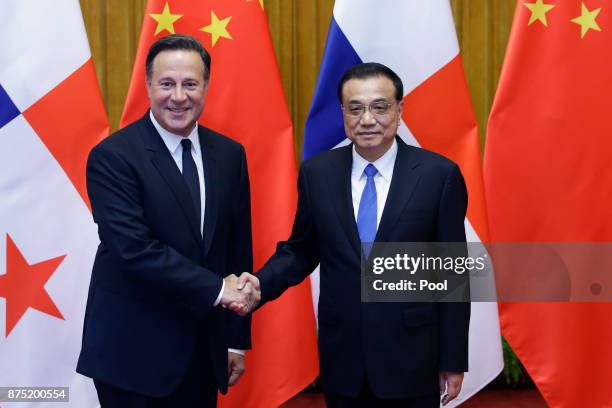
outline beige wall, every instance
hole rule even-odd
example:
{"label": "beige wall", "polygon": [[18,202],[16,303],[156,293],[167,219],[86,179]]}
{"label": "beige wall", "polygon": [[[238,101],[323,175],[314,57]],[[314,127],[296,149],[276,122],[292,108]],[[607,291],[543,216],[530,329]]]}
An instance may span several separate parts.
{"label": "beige wall", "polygon": [[[273,41],[281,72],[285,93],[295,127],[297,156],[301,151],[304,124],[315,85],[333,6],[333,0],[265,0],[265,8],[268,15]],[[94,60],[112,130],[116,130],[127,91],[145,6],[147,0],[80,0]],[[481,140],[484,140],[484,128],[494,94],[502,62],[515,5],[514,0],[451,0],[467,78],[480,130]]]}

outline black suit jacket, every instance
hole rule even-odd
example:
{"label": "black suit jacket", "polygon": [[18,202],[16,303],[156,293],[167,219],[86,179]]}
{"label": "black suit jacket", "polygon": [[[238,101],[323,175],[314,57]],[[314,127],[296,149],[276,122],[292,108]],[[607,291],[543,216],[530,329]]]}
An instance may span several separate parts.
{"label": "black suit jacket", "polygon": [[182,175],[147,113],[143,118],[105,139],[91,151],[87,165],[87,187],[101,242],[94,262],[85,318],[82,349],[77,368],[77,372],[120,388],[154,397],[167,396],[177,387],[186,372],[195,347],[206,347],[212,362],[211,370],[222,393],[227,389],[227,348],[250,349],[250,319],[240,318],[213,304],[222,286],[222,278],[231,273],[252,270],[252,249],[249,183],[245,153],[242,145],[199,125],[198,130],[204,160],[206,203],[203,240],[193,203]]}
{"label": "black suit jacket", "polygon": [[[301,165],[298,183],[298,207],[291,236],[288,241],[279,243],[276,252],[258,274],[262,288],[262,302],[277,298],[286,288],[300,282],[320,263],[319,334],[320,380],[324,390],[350,396],[357,396],[366,375],[374,393],[380,398],[403,398],[438,393],[438,370],[467,371],[468,332],[470,303],[361,303],[360,260],[361,247],[353,210],[351,191],[352,145],[321,153]],[[460,170],[454,163],[434,153],[407,145],[398,138],[398,151],[389,192],[376,237],[377,242],[465,242],[464,220],[467,206],[467,192]]]}

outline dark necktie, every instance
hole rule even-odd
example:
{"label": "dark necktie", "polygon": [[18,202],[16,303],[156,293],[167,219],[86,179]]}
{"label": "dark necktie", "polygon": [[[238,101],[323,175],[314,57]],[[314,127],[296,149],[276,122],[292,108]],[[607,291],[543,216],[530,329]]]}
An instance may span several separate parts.
{"label": "dark necktie", "polygon": [[194,207],[196,211],[196,218],[198,222],[198,230],[200,227],[201,207],[200,188],[197,168],[191,152],[192,142],[188,139],[184,139],[181,141],[182,147],[182,165],[183,169],[182,173],[192,197],[194,203]]}

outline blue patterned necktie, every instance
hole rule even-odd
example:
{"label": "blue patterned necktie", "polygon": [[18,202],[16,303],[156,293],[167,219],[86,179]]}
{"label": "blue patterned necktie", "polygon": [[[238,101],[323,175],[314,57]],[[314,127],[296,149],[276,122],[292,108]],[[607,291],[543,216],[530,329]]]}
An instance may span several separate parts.
{"label": "blue patterned necktie", "polygon": [[185,180],[193,200],[196,213],[196,218],[198,222],[198,229],[200,228],[201,206],[201,202],[199,180],[197,168],[191,152],[192,142],[188,139],[184,139],[181,141],[182,149],[182,164],[183,170],[182,174]]}
{"label": "blue patterned necktie", "polygon": [[368,164],[365,169],[364,172],[367,178],[366,184],[361,196],[357,218],[357,225],[361,243],[372,243],[375,239],[377,228],[377,195],[376,186],[374,180],[374,176],[379,172],[373,164]]}

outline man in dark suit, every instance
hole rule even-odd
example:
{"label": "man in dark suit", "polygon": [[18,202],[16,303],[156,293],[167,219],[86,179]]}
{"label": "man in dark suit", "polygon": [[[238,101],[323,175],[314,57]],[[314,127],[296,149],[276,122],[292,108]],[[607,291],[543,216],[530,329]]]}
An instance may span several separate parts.
{"label": "man in dark suit", "polygon": [[[320,154],[301,164],[298,184],[298,207],[291,236],[287,241],[279,243],[276,252],[257,275],[261,287],[262,303],[277,298],[285,290],[303,280],[320,263],[319,335],[320,381],[329,407],[439,407],[441,393],[445,404],[458,395],[467,366],[468,334],[470,303],[361,303],[360,270],[362,242],[465,242],[464,220],[467,207],[467,191],[458,166],[440,155],[407,145],[396,136],[402,109],[403,88],[400,78],[390,69],[380,64],[368,63],[355,66],[346,73],[339,84],[338,94],[344,115],[345,132],[353,144]],[[249,280],[257,287],[257,278],[244,274],[240,280]]]}
{"label": "man in dark suit", "polygon": [[194,37],[173,35],[161,39],[151,46],[146,61],[146,79],[151,108],[141,119],[105,139],[92,150],[87,165],[87,185],[94,219],[98,226],[100,241],[93,268],[85,318],[83,340],[77,371],[94,379],[102,407],[215,407],[218,389],[225,394],[228,385],[236,382],[244,369],[244,349],[250,348],[250,320],[222,308],[233,302],[242,316],[258,302],[259,292],[249,284],[240,288],[234,271],[252,270],[252,259],[249,181],[245,153],[241,145],[196,123],[202,112],[210,73],[210,56]]}

